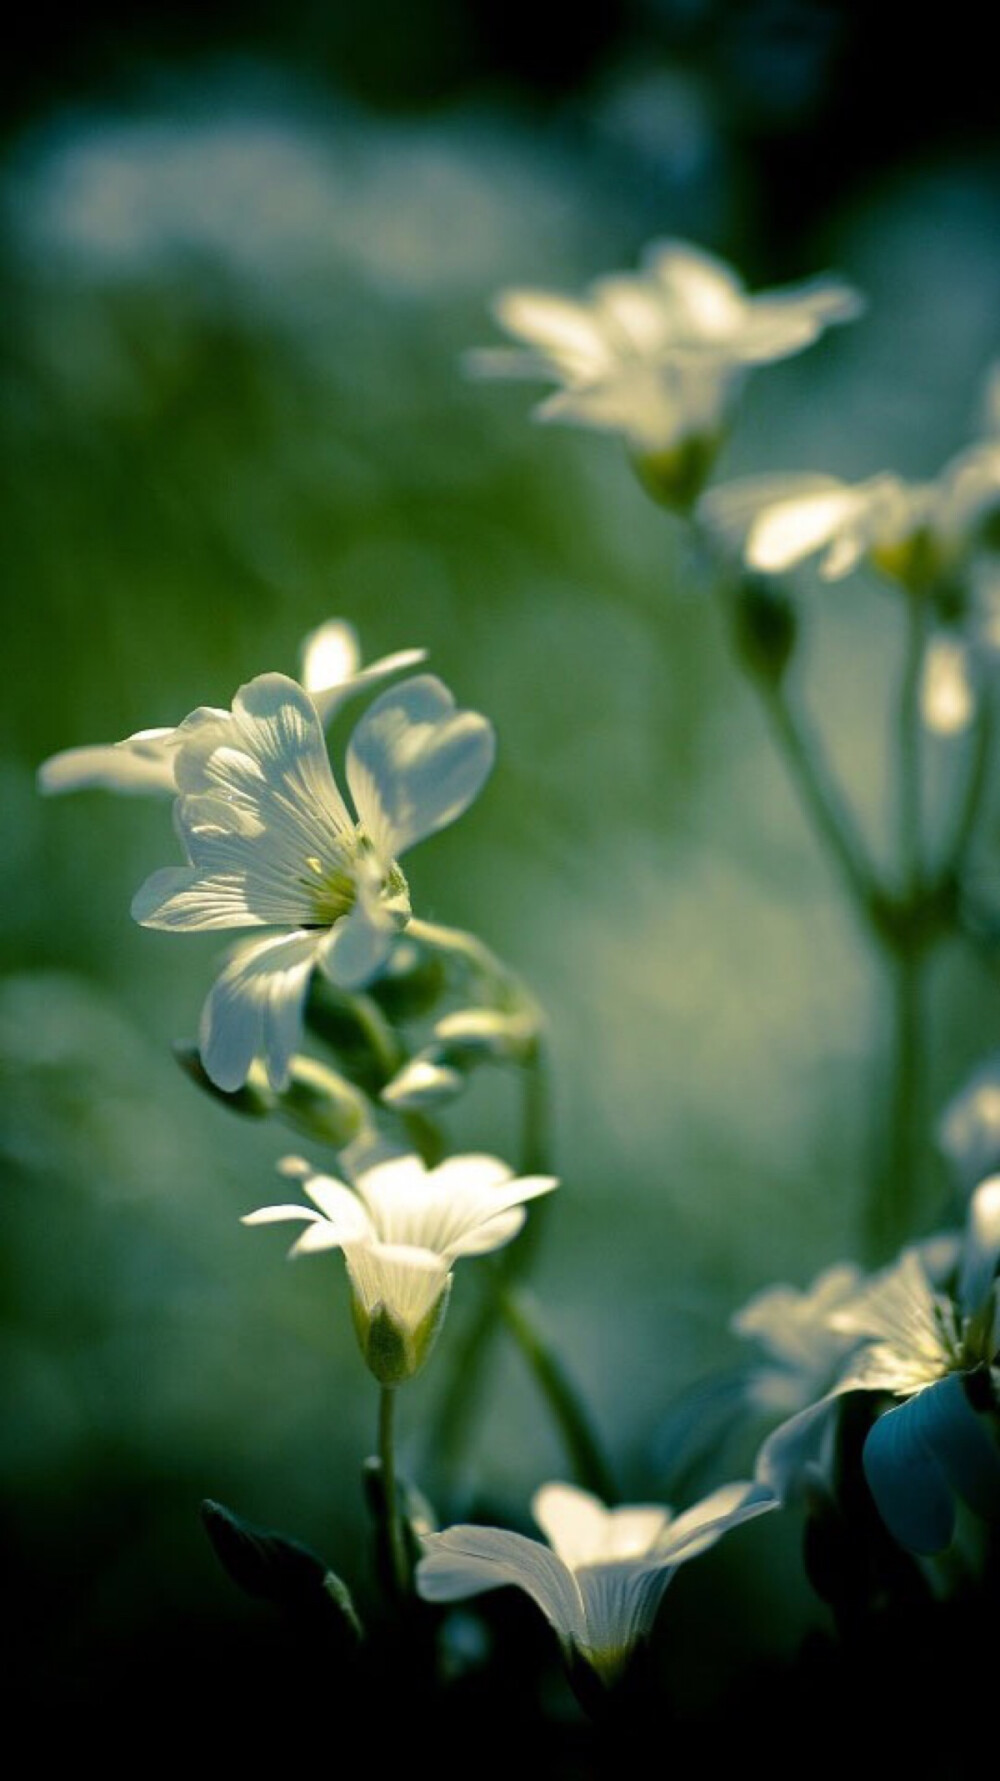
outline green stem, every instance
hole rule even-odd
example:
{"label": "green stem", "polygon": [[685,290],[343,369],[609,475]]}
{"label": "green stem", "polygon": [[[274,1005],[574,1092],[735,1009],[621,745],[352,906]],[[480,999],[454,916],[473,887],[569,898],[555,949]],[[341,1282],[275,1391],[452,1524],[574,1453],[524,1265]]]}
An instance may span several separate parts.
{"label": "green stem", "polygon": [[804,809],[840,874],[853,904],[868,928],[873,926],[872,915],[881,898],[877,881],[846,809],[829,772],[817,741],[809,735],[804,716],[794,710],[783,683],[754,678],[776,743]]}
{"label": "green stem", "polygon": [[497,1307],[544,1397],[561,1437],[565,1451],[578,1482],[610,1504],[617,1500],[617,1487],[608,1462],[576,1390],[551,1347],[546,1343],[523,1298],[507,1287],[498,1296]]}
{"label": "green stem", "polygon": [[[525,1228],[490,1269],[493,1278],[487,1280],[480,1302],[461,1342],[454,1347],[450,1374],[431,1433],[431,1457],[436,1468],[443,1477],[453,1471],[467,1439],[470,1422],[484,1395],[482,1385],[499,1330],[498,1299],[503,1290],[525,1272],[538,1249],[537,1227],[545,1206],[536,1203],[529,1214]],[[548,1072],[540,1039],[523,1069],[522,1119],[520,1173],[525,1174],[547,1173],[549,1117],[548,1096]],[[522,1262],[521,1255],[526,1244],[529,1252]]]}
{"label": "green stem", "polygon": [[900,829],[899,844],[903,895],[914,901],[919,897],[923,878],[922,727],[920,708],[920,687],[927,637],[927,602],[920,594],[913,593],[906,596],[907,632],[897,731]]}
{"label": "green stem", "polygon": [[[473,1416],[483,1400],[482,1382],[501,1324],[505,1326],[531,1372],[562,1441],[569,1465],[580,1483],[613,1501],[616,1487],[578,1391],[514,1290],[516,1283],[524,1277],[537,1256],[546,1208],[543,1202],[532,1208],[525,1230],[486,1271],[488,1277],[480,1303],[462,1341],[454,1349],[451,1371],[429,1439],[429,1459],[441,1477],[455,1470]],[[520,1169],[521,1174],[547,1173],[550,1150],[550,1101],[547,1059],[540,1039],[524,1067]]]}
{"label": "green stem", "polygon": [[967,774],[964,793],[951,841],[945,853],[945,876],[954,881],[960,881],[965,870],[988,783],[994,727],[994,708],[989,689],[983,688],[976,715],[972,752]]}
{"label": "green stem", "polygon": [[[885,952],[891,975],[891,1047],[886,1152],[876,1167],[863,1217],[863,1238],[869,1260],[885,1262],[912,1230],[914,1209],[920,1205],[923,1176],[924,1106],[923,981],[929,941],[918,923],[901,922]],[[899,873],[903,905],[917,910],[925,888],[922,779],[922,727],[920,691],[928,629],[927,601],[918,594],[909,594],[906,607],[907,631],[897,722],[897,773],[899,816]]]}
{"label": "green stem", "polygon": [[911,1231],[913,1212],[921,1197],[923,1152],[924,1058],[922,1009],[925,954],[914,946],[903,947],[889,959],[891,975],[891,1040],[888,1114],[885,1130],[884,1150],[877,1166],[864,1216],[863,1239],[866,1258],[875,1265],[888,1261]]}
{"label": "green stem", "polygon": [[378,1063],[380,1072],[388,1082],[400,1067],[404,1054],[399,1041],[390,1024],[372,998],[362,993],[354,992],[351,998],[352,1011],[365,1036],[371,1051]]}
{"label": "green stem", "polygon": [[397,1594],[404,1598],[410,1589],[409,1563],[399,1510],[394,1447],[394,1427],[395,1389],[383,1386],[380,1390],[378,1431],[378,1448],[381,1465],[385,1510],[386,1528],[393,1580]]}

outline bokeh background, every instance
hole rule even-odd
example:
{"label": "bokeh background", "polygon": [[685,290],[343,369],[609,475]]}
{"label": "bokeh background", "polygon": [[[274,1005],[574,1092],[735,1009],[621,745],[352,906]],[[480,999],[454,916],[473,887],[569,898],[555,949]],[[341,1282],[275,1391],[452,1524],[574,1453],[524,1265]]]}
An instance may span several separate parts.
{"label": "bokeh background", "polygon": [[[372,1442],[374,1401],[355,1349],[336,1258],[286,1268],[282,1235],[243,1231],[238,1214],[268,1201],[287,1135],[241,1122],[199,1097],[170,1059],[170,1041],[192,1035],[217,946],[138,930],[127,915],[133,889],[175,854],[167,806],[91,793],[43,804],[33,773],[54,749],[170,722],[269,667],[293,671],[301,635],[333,614],[357,625],[367,656],[420,643],[461,702],[489,713],[500,732],[500,765],[473,812],[411,860],[414,902],[424,914],[474,929],[527,977],[550,1012],[561,1190],[535,1281],[546,1324],[585,1389],[632,1498],[685,1488],[674,1397],[740,1357],[726,1320],[751,1291],[779,1277],[800,1283],[852,1248],[877,1132],[883,988],[777,763],[677,529],[641,493],[613,440],[530,427],[530,390],[464,383],[460,353],[491,338],[488,299],[504,283],[577,287],[661,234],[683,235],[734,258],[755,286],[838,268],[870,295],[865,320],[754,381],[719,474],[790,467],[929,475],[973,430],[983,373],[1000,346],[1000,194],[994,81],[965,6],[901,38],[890,11],[773,0],[610,0],[561,25],[538,6],[447,0],[191,10],[155,3],[88,5],[56,45],[43,8],[21,20],[22,50],[5,62],[0,271],[5,303],[0,441],[6,495],[0,981],[3,1482],[10,1538],[4,1563],[19,1698],[102,1714],[123,1700],[211,1704],[224,1721],[235,1684],[293,1699],[296,1661],[266,1611],[241,1602],[215,1567],[196,1516],[206,1494],[308,1541],[368,1589],[357,1471]],[[681,1700],[709,1706],[745,1663],[781,1662],[823,1618],[803,1585],[792,1523],[747,1529],[673,1585],[659,1639]],[[873,584],[812,588],[804,579],[809,696],[876,852],[887,856],[886,706],[898,668],[898,611]],[[564,1468],[528,1380],[510,1356],[498,1358],[462,1480],[462,1500],[522,1521],[531,1488]],[[941,960],[932,987],[932,1112],[997,1042],[996,982],[958,951]],[[514,1092],[481,1083],[450,1124],[457,1143],[513,1153]],[[404,1450],[414,1462],[437,1384],[435,1367],[405,1395]],[[935,761],[943,809],[956,763],[953,743]],[[455,1324],[476,1295],[459,1271]],[[726,1466],[750,1459],[736,1433]]]}

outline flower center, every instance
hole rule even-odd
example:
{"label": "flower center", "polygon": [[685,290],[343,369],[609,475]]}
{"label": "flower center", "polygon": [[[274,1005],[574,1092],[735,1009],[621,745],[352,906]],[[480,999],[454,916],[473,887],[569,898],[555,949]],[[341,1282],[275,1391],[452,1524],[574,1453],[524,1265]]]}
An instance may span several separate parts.
{"label": "flower center", "polygon": [[359,826],[353,836],[345,839],[339,857],[323,859],[318,855],[308,855],[305,862],[306,872],[300,880],[310,903],[312,919],[306,926],[331,927],[349,913],[357,900],[359,877],[368,877],[380,903],[389,905],[389,912],[405,919],[409,916],[408,886],[404,875],[396,862],[392,862],[384,873],[380,872],[370,839]]}

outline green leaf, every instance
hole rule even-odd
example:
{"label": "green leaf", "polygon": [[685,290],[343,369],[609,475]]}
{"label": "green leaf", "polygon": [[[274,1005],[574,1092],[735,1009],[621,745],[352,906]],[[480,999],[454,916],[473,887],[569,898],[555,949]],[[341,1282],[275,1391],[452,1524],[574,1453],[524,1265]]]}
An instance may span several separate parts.
{"label": "green leaf", "polygon": [[356,1643],[364,1634],[348,1588],[311,1549],[293,1539],[250,1523],[212,1499],[204,1501],[201,1511],[203,1524],[219,1563],[233,1582],[248,1595],[295,1612],[319,1613],[329,1620],[335,1616]]}

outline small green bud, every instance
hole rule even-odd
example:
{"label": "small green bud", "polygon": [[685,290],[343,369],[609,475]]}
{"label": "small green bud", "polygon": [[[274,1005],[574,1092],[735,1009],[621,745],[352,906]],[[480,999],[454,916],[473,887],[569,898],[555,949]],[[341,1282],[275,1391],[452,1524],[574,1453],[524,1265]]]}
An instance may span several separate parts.
{"label": "small green bud", "polygon": [[413,1111],[438,1106],[454,1099],[464,1087],[465,1079],[461,1071],[435,1061],[433,1054],[422,1054],[411,1059],[382,1092],[381,1098],[384,1104],[399,1112]]}
{"label": "small green bud", "polygon": [[797,639],[798,620],[794,603],[780,583],[765,577],[748,575],[741,578],[736,590],[733,608],[735,643],[742,659],[751,672],[760,679],[779,684],[793,655]]}
{"label": "small green bud", "polygon": [[472,1007],[456,1010],[446,1015],[435,1024],[434,1033],[442,1048],[442,1061],[449,1065],[461,1067],[489,1059],[498,1062],[522,1064],[530,1061],[538,1041],[539,1023],[537,1015],[526,1007],[511,1012],[485,1007]]}

